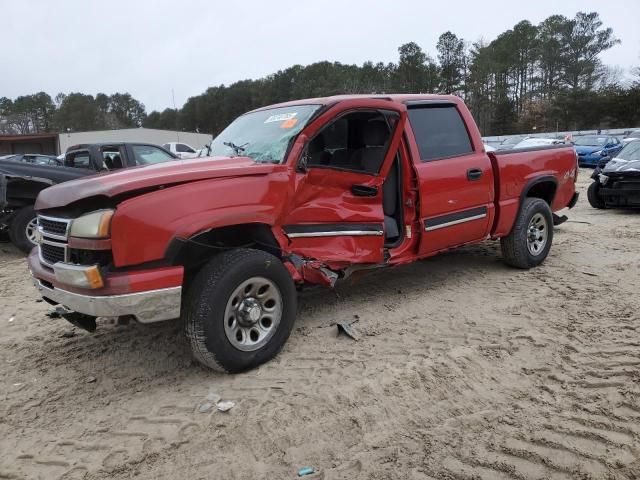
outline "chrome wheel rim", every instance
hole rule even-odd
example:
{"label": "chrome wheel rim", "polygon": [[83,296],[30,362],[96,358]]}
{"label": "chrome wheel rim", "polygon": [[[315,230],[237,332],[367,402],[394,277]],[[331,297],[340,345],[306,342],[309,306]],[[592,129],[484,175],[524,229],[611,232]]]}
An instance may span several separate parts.
{"label": "chrome wheel rim", "polygon": [[239,284],[229,297],[225,310],[224,327],[226,337],[234,348],[243,351],[255,351],[266,345],[276,332],[282,316],[282,297],[280,291],[274,282],[264,277],[253,277]]}
{"label": "chrome wheel rim", "polygon": [[527,230],[527,246],[530,253],[535,256],[541,254],[546,245],[548,237],[548,227],[546,218],[540,213],[536,213],[530,220]]}
{"label": "chrome wheel rim", "polygon": [[37,221],[37,218],[34,218],[26,225],[25,230],[25,234],[27,239],[34,245],[36,244]]}

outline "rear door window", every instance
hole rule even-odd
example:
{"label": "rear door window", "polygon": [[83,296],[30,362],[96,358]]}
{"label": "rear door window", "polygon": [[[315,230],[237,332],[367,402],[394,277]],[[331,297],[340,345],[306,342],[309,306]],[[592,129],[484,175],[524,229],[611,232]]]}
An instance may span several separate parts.
{"label": "rear door window", "polygon": [[136,165],[145,165],[165,162],[175,160],[172,156],[160,148],[149,145],[133,145],[132,149],[134,160]]}
{"label": "rear door window", "polygon": [[77,152],[68,153],[66,157],[65,164],[72,167],[79,168],[91,168],[90,159],[90,155],[88,151],[81,151]]}
{"label": "rear door window", "polygon": [[463,120],[455,105],[431,105],[421,106],[409,106],[408,115],[422,161],[428,161],[464,155],[473,152],[473,149],[469,135]]}

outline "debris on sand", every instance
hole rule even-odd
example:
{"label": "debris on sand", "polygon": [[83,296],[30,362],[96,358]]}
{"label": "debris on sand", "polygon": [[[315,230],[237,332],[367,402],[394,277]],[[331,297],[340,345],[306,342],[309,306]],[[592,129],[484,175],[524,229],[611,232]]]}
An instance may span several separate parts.
{"label": "debris on sand", "polygon": [[86,383],[95,383],[97,380],[97,378],[93,376],[89,376],[86,380]]}
{"label": "debris on sand", "polygon": [[312,467],[303,467],[298,470],[298,477],[300,477],[308,475],[315,473],[315,469]]}
{"label": "debris on sand", "polygon": [[210,411],[213,406],[213,404],[208,402],[201,404],[198,407],[198,411],[201,413],[206,413]]}
{"label": "debris on sand", "polygon": [[350,323],[344,322],[337,322],[338,334],[342,332],[357,342],[360,338],[360,335],[353,325],[358,321]]}
{"label": "debris on sand", "polygon": [[209,402],[213,404],[218,404],[216,403],[220,402],[222,397],[216,393],[212,392],[211,392],[207,395],[206,400]]}
{"label": "debris on sand", "polygon": [[217,409],[222,412],[226,412],[228,411],[235,406],[235,402],[231,401],[222,401],[217,403]]}

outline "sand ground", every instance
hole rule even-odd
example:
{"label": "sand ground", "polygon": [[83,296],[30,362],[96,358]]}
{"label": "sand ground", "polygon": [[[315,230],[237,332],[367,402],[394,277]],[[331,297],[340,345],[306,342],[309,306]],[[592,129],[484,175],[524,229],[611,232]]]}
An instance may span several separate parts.
{"label": "sand ground", "polygon": [[[511,270],[500,261],[499,246],[491,241],[397,269],[380,272],[332,291],[316,290],[302,293],[297,325],[285,349],[275,360],[247,374],[226,376],[208,371],[193,361],[176,322],[145,326],[102,324],[94,335],[76,329],[74,337],[60,336],[73,329],[64,320],[47,318],[49,307],[38,298],[29,280],[24,258],[8,244],[0,244],[0,478],[292,479],[304,465],[317,469],[308,479],[640,479],[640,212],[599,211],[587,206],[588,170],[580,178],[581,199],[565,224],[557,228],[551,255],[543,266],[529,271]],[[211,392],[237,404],[228,413],[197,410]],[[362,338],[357,342],[336,333],[335,321],[356,319]]]}

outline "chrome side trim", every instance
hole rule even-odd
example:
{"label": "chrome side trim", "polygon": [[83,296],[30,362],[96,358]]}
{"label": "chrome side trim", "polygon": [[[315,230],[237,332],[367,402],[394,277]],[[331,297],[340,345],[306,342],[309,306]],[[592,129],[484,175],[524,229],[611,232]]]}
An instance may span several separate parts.
{"label": "chrome side trim", "polygon": [[452,221],[431,226],[425,227],[425,231],[432,231],[443,228],[459,224],[470,221],[481,219],[487,217],[486,213],[481,214]]}
{"label": "chrome side trim", "polygon": [[346,236],[381,236],[384,234],[382,230],[372,230],[368,231],[356,230],[347,230],[343,231],[336,231],[314,232],[308,232],[286,233],[287,237],[292,238],[317,237],[323,237]]}
{"label": "chrome side trim", "polygon": [[42,296],[66,307],[70,310],[96,317],[102,316],[109,317],[132,315],[141,323],[149,323],[180,318],[182,286],[127,294],[104,296],[94,296],[78,294],[57,288],[51,288],[45,285],[39,280],[35,278],[35,285]]}

